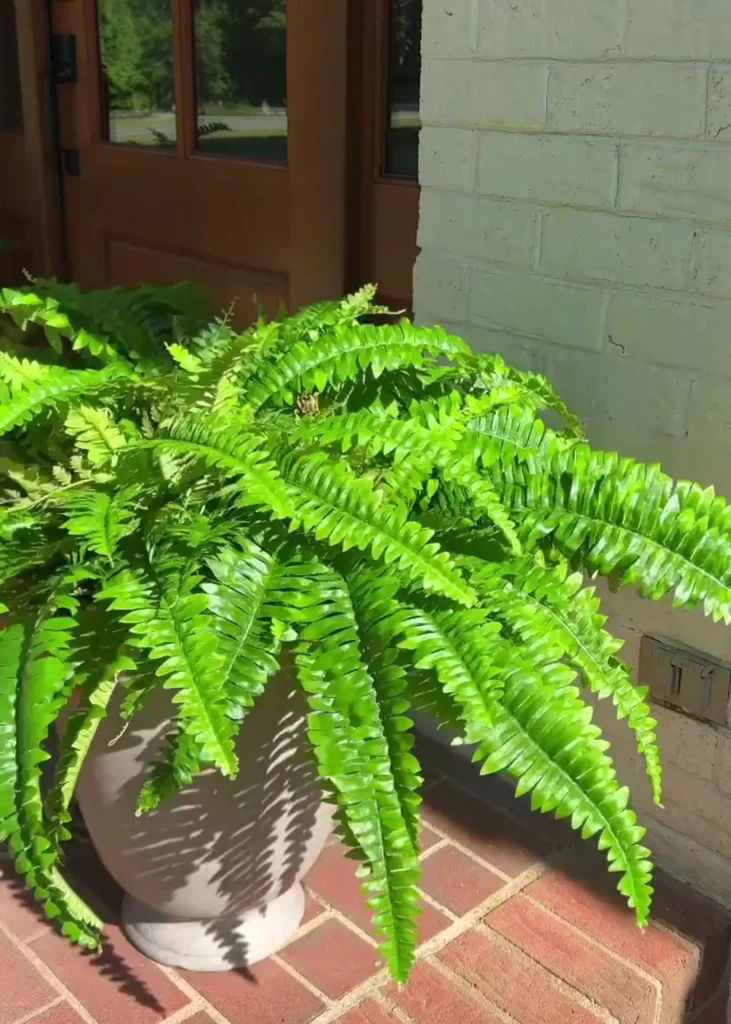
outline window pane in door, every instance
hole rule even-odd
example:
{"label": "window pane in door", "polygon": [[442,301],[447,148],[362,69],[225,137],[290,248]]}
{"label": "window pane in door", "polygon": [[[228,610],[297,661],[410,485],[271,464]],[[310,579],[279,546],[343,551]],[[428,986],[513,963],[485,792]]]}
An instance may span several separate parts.
{"label": "window pane in door", "polygon": [[389,63],[389,118],[386,149],[386,173],[407,178],[418,178],[418,153],[420,122],[419,108],[420,96],[422,0],[391,0]]}
{"label": "window pane in door", "polygon": [[175,102],[173,65],[173,34],[171,0],[97,0],[101,67],[102,107],[102,135],[105,140],[116,143],[170,149],[176,142]]}
{"label": "window pane in door", "polygon": [[286,71],[286,0],[195,0],[195,31],[197,118],[197,149],[202,152],[283,164],[287,161]]}
{"label": "window pane in door", "polygon": [[0,0],[0,132],[19,132],[23,130],[23,117],[22,110],[14,0]]}

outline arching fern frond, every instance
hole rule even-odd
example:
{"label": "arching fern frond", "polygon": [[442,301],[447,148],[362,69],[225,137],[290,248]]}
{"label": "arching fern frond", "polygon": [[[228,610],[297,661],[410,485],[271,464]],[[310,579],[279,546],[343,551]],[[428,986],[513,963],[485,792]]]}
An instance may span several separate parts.
{"label": "arching fern frond", "polygon": [[377,328],[371,325],[353,324],[333,329],[312,342],[298,341],[288,351],[269,362],[264,362],[245,384],[243,399],[257,409],[271,399],[290,401],[297,392],[321,391],[328,385],[336,385],[356,377],[369,367],[376,377],[384,370],[392,370],[400,367],[422,365],[427,351],[431,356],[464,357],[469,351],[462,340],[447,334],[443,329],[416,327],[405,320],[398,324]]}
{"label": "arching fern frond", "polygon": [[214,765],[226,776],[234,776],[239,770],[233,743],[235,726],[228,715],[228,704],[222,681],[223,658],[218,648],[214,623],[207,611],[207,600],[204,594],[196,590],[197,576],[181,575],[177,564],[170,570],[160,561],[154,562],[147,574],[141,569],[124,569],[107,583],[99,597],[110,602],[110,610],[123,613],[122,621],[130,626],[130,639],[133,645],[147,652],[152,660],[160,662],[156,675],[164,679],[163,687],[174,690],[173,702],[190,735],[199,746],[201,759]]}
{"label": "arching fern frond", "polygon": [[599,849],[606,852],[610,871],[620,872],[619,890],[635,910],[640,924],[647,923],[652,893],[650,853],[641,843],[646,830],[638,826],[636,816],[627,806],[628,790],[619,786],[611,760],[605,753],[608,744],[601,739],[601,730],[591,722],[591,709],[585,706],[573,686],[545,685],[531,665],[517,665],[506,672],[504,699],[494,708],[475,759],[483,762],[482,773],[507,772],[518,780],[517,795],[532,792],[531,807],[544,813],[553,811],[558,818],[570,818],[571,826],[586,839],[598,835]]}
{"label": "arching fern frond", "polygon": [[486,607],[502,621],[509,625],[527,644],[537,637],[558,645],[555,656],[566,657],[580,672],[585,683],[601,698],[612,697],[619,719],[626,718],[635,735],[638,749],[645,762],[656,803],[660,804],[662,797],[662,773],[656,735],[657,723],[652,717],[647,700],[647,688],[634,686],[627,666],[614,656],[623,644],[603,628],[607,618],[599,613],[599,601],[592,589],[584,588],[581,573],[569,575],[564,564],[549,569],[529,557],[510,566],[471,560],[472,580]]}
{"label": "arching fern frond", "polygon": [[394,978],[404,981],[413,963],[416,929],[414,922],[417,912],[415,882],[419,875],[417,854],[413,846],[393,777],[392,755],[399,758],[402,750],[389,744],[384,731],[379,703],[372,678],[361,658],[356,618],[344,581],[333,573],[323,572],[320,583],[323,589],[318,618],[301,631],[297,657],[298,676],[310,704],[309,732],[322,776],[333,789],[346,829],[346,837],[353,837],[364,868],[363,890],[374,913],[374,926],[384,938],[381,948]]}
{"label": "arching fern frond", "polygon": [[367,480],[360,478],[344,463],[334,463],[322,453],[284,462],[279,468],[287,484],[289,495],[297,510],[295,522],[318,539],[347,551],[351,549],[370,550],[374,558],[383,558],[387,564],[394,564],[412,581],[427,590],[442,593],[465,605],[474,603],[474,594],[461,576],[450,556],[431,540],[433,533],[409,518],[405,509],[397,504],[384,505]]}
{"label": "arching fern frond", "polygon": [[554,468],[538,476],[527,474],[524,467],[504,489],[503,500],[523,521],[523,534],[535,539],[551,537],[565,554],[578,555],[590,573],[617,574],[621,583],[635,585],[643,596],[659,599],[672,590],[675,606],[694,607],[701,603],[706,615],[731,624],[731,538],[706,518],[696,516],[693,505],[697,499],[678,487],[656,466],[648,466],[580,446]]}
{"label": "arching fern frond", "polygon": [[126,439],[115,422],[109,409],[102,407],[94,407],[83,404],[69,410],[65,423],[66,432],[74,438],[76,446],[84,452],[92,466],[101,467],[110,462],[118,452],[127,445]]}
{"label": "arching fern frond", "polygon": [[82,550],[97,553],[110,561],[114,560],[118,545],[123,538],[133,532],[137,524],[135,516],[137,499],[142,488],[138,485],[131,485],[122,488],[112,495],[100,490],[82,490],[71,492],[65,496],[64,503],[66,517],[66,528],[71,535],[82,538]]}
{"label": "arching fern frond", "polygon": [[57,368],[37,382],[27,384],[24,388],[13,395],[10,400],[0,404],[0,434],[5,434],[14,429],[27,423],[45,409],[78,402],[82,397],[98,394],[114,380],[120,380],[126,373],[116,364],[103,370],[81,370],[73,371]]}

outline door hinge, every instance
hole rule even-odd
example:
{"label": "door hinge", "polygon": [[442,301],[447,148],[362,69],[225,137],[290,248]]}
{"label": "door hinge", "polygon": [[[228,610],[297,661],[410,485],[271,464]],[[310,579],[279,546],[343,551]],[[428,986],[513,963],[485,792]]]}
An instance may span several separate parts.
{"label": "door hinge", "polygon": [[51,76],[55,85],[76,84],[77,78],[76,35],[67,33],[57,33],[52,35],[51,44]]}
{"label": "door hinge", "polygon": [[61,158],[63,169],[66,175],[73,176],[80,176],[80,165],[79,150],[75,148],[61,148]]}

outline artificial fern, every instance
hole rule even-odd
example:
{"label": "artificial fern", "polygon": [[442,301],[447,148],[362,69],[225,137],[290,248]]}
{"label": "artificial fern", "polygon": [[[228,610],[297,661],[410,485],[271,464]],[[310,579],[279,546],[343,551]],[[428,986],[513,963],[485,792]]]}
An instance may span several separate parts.
{"label": "artificial fern", "polygon": [[[231,777],[240,769],[233,750],[237,730],[274,675],[283,668],[297,680],[307,703],[309,736],[326,792],[336,806],[341,834],[353,850],[393,977],[406,979],[414,957],[420,782],[410,711],[426,709],[474,743],[482,772],[506,772],[537,809],[567,818],[585,838],[596,837],[641,924],[650,911],[651,867],[640,828],[579,685],[611,701],[633,730],[658,802],[662,799],[660,762],[646,690],[633,682],[584,575],[606,574],[656,600],[672,590],[676,604],[731,622],[731,510],[710,490],[671,480],[657,468],[589,449],[579,423],[543,377],[509,368],[499,356],[475,356],[459,338],[403,321],[382,326],[358,322],[374,312],[374,288],[237,332],[226,317],[206,323],[194,288],[81,293],[72,286],[37,281],[28,289],[0,291],[0,600],[9,610],[0,637],[0,831],[35,894],[72,940],[94,946],[100,924],[63,881],[63,849],[74,785],[114,692],[121,689],[121,715],[131,719],[160,686],[171,691],[174,713],[164,747],[139,796],[139,813],[150,811],[212,766]],[[54,719],[68,715],[50,793],[41,793],[40,770]],[[539,416],[545,408],[561,414],[565,428],[552,431]]]}

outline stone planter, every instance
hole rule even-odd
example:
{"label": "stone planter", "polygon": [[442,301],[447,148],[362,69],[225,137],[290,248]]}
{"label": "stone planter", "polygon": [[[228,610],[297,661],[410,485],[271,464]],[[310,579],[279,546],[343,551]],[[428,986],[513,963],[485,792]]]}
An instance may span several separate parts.
{"label": "stone planter", "polygon": [[170,694],[160,689],[124,733],[115,707],[101,724],[77,785],[78,800],[89,832],[104,865],[127,894],[123,906],[123,929],[136,948],[160,963],[194,970],[221,971],[253,964],[279,949],[297,928],[304,912],[304,895],[300,882],[325,845],[331,826],[331,810],[324,799],[307,737],[303,699],[285,671],[272,679],[241,728],[236,746],[242,769],[234,782],[210,769],[156,811],[136,817],[135,802],[151,762],[160,751],[170,713]]}

